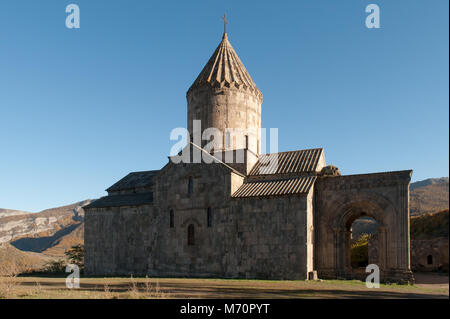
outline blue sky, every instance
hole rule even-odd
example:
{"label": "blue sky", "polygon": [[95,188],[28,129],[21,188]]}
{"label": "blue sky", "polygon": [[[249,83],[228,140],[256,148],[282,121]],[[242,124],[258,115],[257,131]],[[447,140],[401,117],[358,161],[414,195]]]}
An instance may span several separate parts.
{"label": "blue sky", "polygon": [[[413,181],[449,175],[448,42],[448,0],[344,1],[326,0],[310,1],[201,1],[49,0],[45,1],[1,0],[0,8],[0,207],[36,211],[104,195],[106,188],[131,171],[158,169],[165,165],[173,141],[168,140],[172,128],[186,126],[186,92],[220,41],[223,29],[221,15],[227,13],[229,40],[263,94],[262,126],[279,128],[279,151],[324,147],[327,163],[337,165],[343,174],[413,169]],[[381,29],[365,28],[365,6],[371,3],[379,4],[381,12]],[[81,12],[81,29],[65,28],[65,7],[72,2],[78,4]]]}

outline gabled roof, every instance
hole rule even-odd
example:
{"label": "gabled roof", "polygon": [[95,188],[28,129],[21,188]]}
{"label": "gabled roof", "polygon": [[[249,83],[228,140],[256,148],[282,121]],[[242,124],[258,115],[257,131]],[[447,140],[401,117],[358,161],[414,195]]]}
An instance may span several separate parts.
{"label": "gabled roof", "polygon": [[160,170],[151,170],[153,171],[148,171],[134,172],[130,173],[126,176],[117,182],[106,190],[107,192],[114,191],[126,190],[136,188],[152,186],[153,182],[153,178]]}
{"label": "gabled roof", "polygon": [[221,42],[205,66],[189,89],[188,92],[197,87],[204,86],[204,85],[216,88],[233,88],[250,92],[262,98],[262,94],[254,82],[228,40],[227,34],[225,32]]}
{"label": "gabled roof", "polygon": [[320,158],[323,153],[323,148],[316,148],[314,149],[300,150],[294,151],[265,154],[260,155],[258,160],[251,170],[249,174],[251,176],[278,174],[305,173],[309,173],[316,172]]}
{"label": "gabled roof", "polygon": [[315,183],[316,177],[314,176],[308,176],[304,177],[300,177],[284,179],[270,180],[265,180],[246,182],[240,186],[240,188],[231,196],[235,198],[256,197],[267,196],[292,195],[297,194],[304,194],[308,193],[311,187]]}
{"label": "gabled roof", "polygon": [[94,208],[120,207],[125,206],[137,206],[147,204],[153,204],[153,193],[149,192],[149,193],[128,194],[116,195],[111,195],[103,197],[92,202],[88,205],[84,207],[85,209]]}

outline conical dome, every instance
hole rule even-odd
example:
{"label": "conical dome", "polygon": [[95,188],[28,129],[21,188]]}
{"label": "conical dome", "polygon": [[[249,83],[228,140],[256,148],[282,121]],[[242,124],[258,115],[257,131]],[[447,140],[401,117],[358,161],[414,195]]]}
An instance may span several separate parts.
{"label": "conical dome", "polygon": [[225,32],[221,42],[205,66],[189,89],[188,93],[193,89],[204,86],[209,86],[215,88],[225,88],[236,89],[252,93],[262,99],[262,94],[252,79],[228,40],[227,34]]}
{"label": "conical dome", "polygon": [[[186,96],[187,102],[187,129],[193,137],[202,137],[195,143],[202,147],[214,140],[214,151],[229,152],[241,149],[248,149],[246,162],[249,168],[256,162],[259,151],[261,119],[262,94],[255,84],[244,66],[229,42],[225,32],[222,40],[213,54],[188,91]],[[214,137],[209,136],[211,127],[216,129]]]}

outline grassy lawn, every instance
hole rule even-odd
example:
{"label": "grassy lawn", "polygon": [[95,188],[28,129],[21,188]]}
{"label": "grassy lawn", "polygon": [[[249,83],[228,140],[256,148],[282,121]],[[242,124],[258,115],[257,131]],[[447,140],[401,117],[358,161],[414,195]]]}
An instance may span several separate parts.
{"label": "grassy lawn", "polygon": [[52,277],[1,277],[0,282],[0,298],[42,298],[46,299],[59,298],[65,299],[69,298],[109,298],[201,298],[445,298],[449,299],[449,292],[448,285],[441,286],[399,285],[395,284],[389,285],[383,284],[378,288],[367,289],[364,282],[353,280],[293,281],[239,280],[223,279],[150,278],[80,278],[80,289],[68,289],[65,285],[65,277],[58,278]]}

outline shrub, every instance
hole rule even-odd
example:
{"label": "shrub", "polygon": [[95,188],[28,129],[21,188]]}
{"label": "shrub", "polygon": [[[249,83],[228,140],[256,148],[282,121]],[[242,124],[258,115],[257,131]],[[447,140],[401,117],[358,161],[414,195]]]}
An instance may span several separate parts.
{"label": "shrub", "polygon": [[73,246],[72,246],[70,250],[66,251],[65,254],[66,255],[69,262],[69,263],[77,265],[81,271],[84,267],[84,245],[80,244],[77,245]]}
{"label": "shrub", "polygon": [[43,268],[42,271],[48,273],[64,273],[65,271],[66,265],[66,261],[62,259],[57,259],[59,260],[53,260],[46,263]]}

